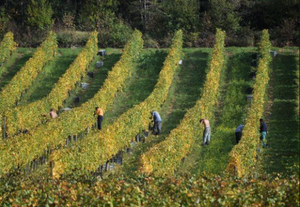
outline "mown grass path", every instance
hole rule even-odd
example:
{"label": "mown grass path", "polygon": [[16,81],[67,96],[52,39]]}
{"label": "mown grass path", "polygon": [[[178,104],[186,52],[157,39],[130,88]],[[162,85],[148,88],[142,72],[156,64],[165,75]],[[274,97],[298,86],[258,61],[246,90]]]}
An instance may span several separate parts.
{"label": "mown grass path", "polygon": [[[159,51],[154,49],[143,49],[139,57],[135,62],[132,71],[132,76],[125,81],[125,86],[122,91],[117,92],[116,96],[113,103],[108,108],[104,113],[103,127],[109,126],[111,124],[122,114],[135,105],[143,101],[152,91],[157,81],[158,77],[160,71],[163,66],[163,62],[168,52],[164,50]],[[107,75],[107,73],[119,59],[121,55],[120,51],[116,49],[109,50],[111,54],[104,59],[102,58],[100,59],[104,60],[105,70],[96,72],[94,79],[97,79],[97,81],[94,80],[86,91],[80,90],[79,94],[80,100],[80,104],[92,97],[100,89],[98,84],[102,81],[103,82]],[[93,128],[93,132],[97,132],[99,130],[97,128]],[[97,87],[99,89],[96,91]]]}
{"label": "mown grass path", "polygon": [[[167,54],[167,51],[159,51],[152,49],[143,49],[138,60],[135,61],[132,76],[125,81],[125,88],[117,93],[113,103],[105,112],[103,124],[103,127],[107,126],[112,123],[120,115],[136,104],[143,101],[151,92],[157,80],[159,72],[163,66],[163,62]],[[65,103],[65,107],[80,107],[85,102],[92,98],[98,92],[107,76],[108,73],[121,56],[121,51],[118,49],[107,48],[107,56],[101,57],[97,56],[90,66],[94,72],[94,78],[85,78],[83,82],[89,83],[88,89],[84,90],[81,88],[77,88],[71,95]],[[104,63],[103,67],[99,68],[95,67],[97,60],[102,60]],[[72,99],[77,96],[79,97],[79,103],[75,106]]]}
{"label": "mown grass path", "polygon": [[22,67],[26,62],[31,57],[35,50],[26,48],[17,48],[17,49],[14,53],[10,58],[10,59],[6,61],[5,66],[7,68],[6,72],[1,75],[0,80],[0,92],[2,88],[9,83],[14,76]]}
{"label": "mown grass path", "polygon": [[220,173],[224,171],[227,165],[229,153],[234,145],[236,144],[234,131],[236,127],[245,123],[244,120],[246,116],[247,105],[246,92],[245,94],[247,88],[251,87],[253,81],[249,76],[251,69],[252,53],[249,53],[253,49],[249,48],[244,50],[243,49],[227,48],[227,53],[229,56],[226,66],[226,74],[221,85],[221,93],[219,107],[216,111],[215,121],[211,120],[212,126],[212,132],[210,145],[206,146],[201,146],[202,141],[202,137],[199,137],[198,143],[191,150],[178,170],[178,174],[202,174],[203,172],[214,173]]}
{"label": "mown grass path", "polygon": [[[211,49],[183,49],[184,57],[183,64],[178,68],[175,76],[167,99],[159,112],[163,120],[162,129],[162,134],[158,136],[150,135],[143,144],[139,144],[133,148],[133,155],[128,155],[124,154],[124,158],[123,165],[117,169],[106,174],[105,176],[115,175],[118,177],[122,174],[135,174],[137,171],[139,158],[142,153],[146,151],[155,144],[165,139],[172,129],[176,128],[182,118],[188,109],[193,106],[200,96],[205,79],[205,73],[208,70],[209,56]],[[150,118],[150,111],[149,116]]]}
{"label": "mown grass path", "polygon": [[136,60],[131,78],[127,79],[125,83],[125,88],[121,91],[117,93],[117,97],[114,99],[114,103],[110,106],[105,114],[105,119],[104,124],[108,126],[114,122],[117,117],[124,113],[135,105],[145,100],[151,93],[157,81],[159,73],[163,67],[163,63],[167,55],[167,50],[144,49],[139,56],[138,60]]}
{"label": "mown grass path", "polygon": [[[105,51],[107,51],[107,55],[105,57],[97,56],[94,59],[90,64],[89,67],[88,71],[94,72],[93,73],[93,78],[87,76],[82,79],[81,83],[88,83],[89,85],[87,89],[83,89],[80,85],[80,87],[76,87],[72,92],[70,96],[65,102],[64,107],[72,108],[75,107],[79,107],[84,103],[90,99],[99,91],[107,77],[108,73],[112,68],[116,62],[120,59],[121,55],[120,51],[117,49],[109,49]],[[98,68],[95,63],[100,60],[104,62],[104,63],[102,67]],[[74,103],[74,99],[75,97],[79,97],[79,103]]]}
{"label": "mown grass path", "polygon": [[264,150],[264,159],[263,157],[264,170],[268,173],[282,173],[286,175],[292,174],[299,170],[299,116],[297,113],[298,101],[297,90],[299,90],[296,82],[297,78],[296,73],[299,69],[299,64],[295,53],[279,53],[274,60],[273,65],[273,73],[271,81],[271,86],[273,89],[273,104],[271,111],[270,120],[267,120],[268,126],[267,142],[269,147]]}
{"label": "mown grass path", "polygon": [[28,90],[22,97],[18,105],[25,105],[38,100],[46,96],[51,91],[54,86],[54,85],[58,80],[64,73],[75,59],[77,55],[81,52],[81,48],[77,49],[71,49],[59,48],[57,54],[53,60],[46,64],[42,71],[37,77],[34,81],[32,85]]}

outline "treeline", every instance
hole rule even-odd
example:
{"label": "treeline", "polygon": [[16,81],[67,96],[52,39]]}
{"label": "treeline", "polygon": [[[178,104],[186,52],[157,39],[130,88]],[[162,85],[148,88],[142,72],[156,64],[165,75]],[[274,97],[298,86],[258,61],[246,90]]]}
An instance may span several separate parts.
{"label": "treeline", "polygon": [[271,42],[275,46],[290,46],[299,45],[299,0],[294,0],[63,0],[2,0],[0,4],[0,38],[8,31],[13,31],[16,40],[20,46],[38,46],[46,35],[48,30],[53,29],[57,34],[58,42],[61,47],[80,46],[84,45],[89,36],[88,31],[99,31],[99,47],[123,47],[135,27],[143,32],[146,47],[168,47],[171,43],[174,32],[179,29],[183,30],[185,47],[212,47],[217,27],[227,32],[226,46],[252,46],[256,45],[263,29],[269,29]]}

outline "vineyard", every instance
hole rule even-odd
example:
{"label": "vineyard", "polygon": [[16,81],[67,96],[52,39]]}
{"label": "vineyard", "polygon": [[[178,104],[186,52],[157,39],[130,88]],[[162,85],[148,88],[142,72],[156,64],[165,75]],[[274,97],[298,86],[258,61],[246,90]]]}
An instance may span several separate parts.
{"label": "vineyard", "polygon": [[[84,48],[58,48],[56,34],[51,31],[38,48],[19,48],[10,32],[5,35],[0,44],[0,122],[1,126],[0,153],[0,206],[299,206],[299,49],[292,47],[279,48],[272,47],[268,31],[263,29],[258,47],[226,47],[226,33],[217,28],[213,48],[183,48],[183,31],[177,30],[168,49],[143,49],[143,35],[136,29],[123,49],[99,48],[98,32],[91,32]],[[152,134],[152,110],[158,111],[162,118],[162,132],[158,135]],[[202,145],[204,128],[199,119],[208,118],[211,128],[211,140],[209,145]],[[103,129],[98,131],[94,107],[100,107],[104,112]],[[268,129],[266,140],[260,140],[260,118],[265,119]],[[241,141],[236,144],[235,131],[240,124],[244,125]],[[50,109],[57,111],[58,118],[49,118]]]}

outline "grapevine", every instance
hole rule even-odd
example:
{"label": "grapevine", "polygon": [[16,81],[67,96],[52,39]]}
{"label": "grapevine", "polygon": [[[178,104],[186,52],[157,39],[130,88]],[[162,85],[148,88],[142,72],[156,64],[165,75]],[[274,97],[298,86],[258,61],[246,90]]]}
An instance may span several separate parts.
{"label": "grapevine", "polygon": [[46,149],[50,148],[51,149],[59,145],[63,145],[68,136],[79,133],[92,126],[95,122],[95,118],[93,114],[95,106],[100,106],[105,111],[108,105],[112,103],[114,99],[114,94],[123,88],[125,80],[129,77],[134,59],[138,55],[142,48],[143,43],[140,32],[137,30],[133,33],[131,38],[125,46],[124,51],[120,59],[109,73],[101,89],[96,93],[94,97],[80,107],[72,109],[73,110],[64,113],[64,115],[50,121],[45,125],[41,125],[34,130],[29,133],[31,134],[21,134],[13,139],[9,139],[2,143],[0,141],[0,175],[8,172],[14,167],[18,166],[22,167],[34,159],[42,155]]}
{"label": "grapevine", "polygon": [[271,57],[269,52],[271,48],[271,44],[269,40],[269,35],[267,30],[263,30],[261,41],[259,47],[259,51],[260,57],[257,70],[256,81],[254,86],[253,95],[250,108],[247,112],[247,117],[245,126],[243,132],[243,136],[239,144],[235,146],[232,150],[229,155],[229,162],[227,167],[227,171],[233,174],[236,173],[240,177],[244,176],[250,173],[253,168],[254,164],[256,163],[257,149],[259,145],[259,119],[262,117],[264,109],[264,99],[269,78],[269,65],[271,61]]}
{"label": "grapevine", "polygon": [[10,108],[14,107],[17,103],[23,93],[30,87],[34,80],[37,76],[42,70],[44,66],[47,62],[52,60],[57,51],[56,34],[50,31],[46,39],[37,50],[34,54],[25,64],[9,83],[4,87],[0,93],[0,123],[2,126],[3,113]]}
{"label": "grapevine", "polygon": [[181,56],[182,50],[182,32],[180,29],[174,36],[172,45],[164,63],[164,65],[159,75],[158,81],[153,91],[146,100],[130,109],[119,117],[114,123],[103,130],[99,133],[95,133],[88,135],[85,139],[80,142],[76,143],[74,147],[56,151],[52,156],[51,159],[54,163],[53,176],[58,177],[64,173],[68,174],[73,172],[75,168],[80,173],[95,171],[99,165],[105,162],[109,159],[121,149],[126,146],[128,146],[132,138],[144,129],[147,129],[150,122],[149,118],[151,110],[155,109],[158,110],[167,97],[170,87],[172,83],[174,74]]}
{"label": "grapevine", "polygon": [[[11,136],[17,133],[18,130],[23,131],[25,130],[30,131],[42,122],[43,118],[40,114],[49,112],[51,108],[56,110],[60,107],[62,107],[63,101],[68,98],[68,93],[75,88],[76,84],[80,81],[82,76],[84,76],[87,71],[89,65],[92,60],[96,54],[98,49],[97,44],[98,43],[97,32],[93,32],[87,42],[85,47],[70,66],[63,76],[59,79],[50,93],[44,98],[38,101],[31,103],[28,105],[17,107],[7,110],[5,114],[7,126],[7,135]],[[30,119],[27,118],[30,117]]]}
{"label": "grapevine", "polygon": [[148,151],[140,156],[140,172],[149,174],[151,173],[162,176],[168,175],[172,175],[183,157],[187,154],[192,145],[195,141],[195,138],[201,136],[203,130],[199,125],[199,120],[204,117],[210,119],[213,115],[213,109],[217,101],[217,97],[220,77],[224,62],[224,44],[225,34],[222,30],[217,30],[215,44],[212,55],[212,58],[209,66],[210,70],[207,76],[202,97],[197,102],[193,108],[189,109],[181,121],[179,126],[173,130],[171,132],[167,138],[162,142],[154,146]]}
{"label": "grapevine", "polygon": [[3,39],[0,44],[0,77],[5,71],[5,67],[2,67],[3,63],[9,58],[16,49],[17,47],[17,43],[15,42],[14,41],[13,33],[11,32],[7,32],[9,33],[6,33]]}

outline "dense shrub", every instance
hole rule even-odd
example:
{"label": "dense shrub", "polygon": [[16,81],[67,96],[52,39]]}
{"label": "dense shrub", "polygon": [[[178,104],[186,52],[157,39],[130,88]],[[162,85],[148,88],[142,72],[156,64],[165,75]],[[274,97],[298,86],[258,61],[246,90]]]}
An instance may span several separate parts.
{"label": "dense shrub", "polygon": [[57,38],[59,47],[80,47],[84,46],[87,41],[89,37],[89,32],[80,31],[64,30],[66,31],[61,31],[57,33]]}
{"label": "dense shrub", "polygon": [[228,36],[226,39],[226,45],[230,46],[245,47],[250,46],[254,46],[254,34],[252,30],[248,27],[242,27],[244,28],[240,28],[240,30],[235,34],[228,35]]}
{"label": "dense shrub", "polygon": [[108,18],[106,19],[101,19],[101,20],[98,27],[99,37],[100,47],[110,47],[123,48],[126,43],[129,39],[133,31],[131,27],[125,23],[121,19],[113,18]]}

